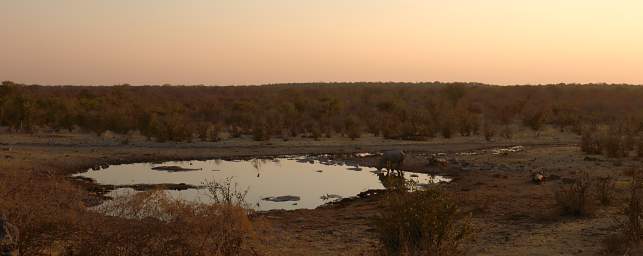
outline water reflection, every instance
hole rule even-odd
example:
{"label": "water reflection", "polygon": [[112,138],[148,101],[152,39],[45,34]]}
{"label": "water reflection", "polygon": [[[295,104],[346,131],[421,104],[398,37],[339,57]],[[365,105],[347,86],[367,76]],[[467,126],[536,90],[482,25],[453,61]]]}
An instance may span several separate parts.
{"label": "water reflection", "polygon": [[[373,168],[356,165],[346,165],[340,161],[316,160],[301,156],[289,156],[272,159],[230,160],[218,160],[153,163],[141,163],[110,166],[106,169],[96,171],[92,170],[76,175],[94,179],[97,183],[116,185],[184,183],[198,186],[209,180],[222,181],[229,177],[233,178],[234,182],[239,184],[239,189],[248,190],[247,202],[257,210],[315,208],[330,201],[353,196],[370,189],[382,189],[391,185],[393,178]],[[189,189],[181,191],[169,191],[170,195],[188,200],[208,202],[209,198],[205,189]],[[426,184],[450,180],[443,177],[425,174],[405,172],[403,177],[418,184]],[[161,166],[174,166],[198,170],[171,172],[154,170],[152,169]],[[131,189],[121,189],[111,192],[115,194],[131,192]],[[405,179],[397,177],[398,182]]]}

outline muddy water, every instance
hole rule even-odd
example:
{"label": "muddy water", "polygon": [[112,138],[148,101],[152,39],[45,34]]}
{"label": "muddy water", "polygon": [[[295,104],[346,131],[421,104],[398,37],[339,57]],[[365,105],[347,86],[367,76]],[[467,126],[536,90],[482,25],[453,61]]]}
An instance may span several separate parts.
{"label": "muddy water", "polygon": [[[375,168],[342,164],[334,162],[315,160],[302,156],[269,159],[237,160],[232,161],[222,160],[152,163],[142,163],[118,165],[114,165],[102,170],[91,170],[75,175],[94,179],[99,184],[119,185],[183,183],[198,186],[202,185],[206,181],[223,181],[230,176],[238,189],[248,191],[246,199],[250,206],[257,210],[315,208],[330,201],[354,196],[361,192],[371,189],[383,189]],[[181,191],[168,191],[172,196],[187,200],[207,202],[209,198],[205,189],[189,189]],[[449,180],[443,177],[417,173],[406,172],[405,177],[419,184],[428,184]],[[158,168],[167,166],[182,167],[186,171],[165,171]],[[271,201],[265,199],[292,195],[292,198],[281,198],[286,201],[277,202]],[[131,193],[132,189],[119,189],[112,192],[114,194]]]}

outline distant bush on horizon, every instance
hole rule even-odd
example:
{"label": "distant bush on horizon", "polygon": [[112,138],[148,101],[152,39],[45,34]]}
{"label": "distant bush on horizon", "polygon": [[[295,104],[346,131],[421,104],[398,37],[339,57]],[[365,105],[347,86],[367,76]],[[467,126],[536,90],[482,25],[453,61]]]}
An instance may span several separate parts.
{"label": "distant bush on horizon", "polygon": [[124,134],[135,131],[157,141],[190,141],[196,139],[207,141],[218,141],[220,132],[226,132],[234,136],[248,135],[257,140],[303,136],[314,138],[337,136],[357,138],[364,132],[393,139],[421,140],[437,136],[448,138],[454,135],[468,136],[483,134],[489,139],[496,134],[506,137],[511,137],[509,125],[518,124],[538,132],[545,125],[579,134],[598,125],[618,123],[635,132],[643,131],[643,86],[592,84],[587,85],[567,84],[536,86],[492,86],[476,83],[316,83],[251,86],[39,86],[3,82],[0,88],[0,125],[15,131],[29,132],[39,128],[61,130],[78,128],[84,131],[99,134],[108,131]]}

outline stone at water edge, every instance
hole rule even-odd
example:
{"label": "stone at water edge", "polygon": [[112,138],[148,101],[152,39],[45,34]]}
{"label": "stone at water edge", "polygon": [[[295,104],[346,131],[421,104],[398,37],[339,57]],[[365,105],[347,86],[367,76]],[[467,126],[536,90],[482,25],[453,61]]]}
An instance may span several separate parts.
{"label": "stone at water edge", "polygon": [[179,166],[156,166],[158,167],[153,167],[152,170],[162,171],[175,172],[194,171],[202,170],[200,169],[188,168],[184,168]]}
{"label": "stone at water edge", "polygon": [[300,201],[300,197],[298,196],[286,195],[288,196],[267,197],[261,199],[265,201],[280,202],[297,201]]}

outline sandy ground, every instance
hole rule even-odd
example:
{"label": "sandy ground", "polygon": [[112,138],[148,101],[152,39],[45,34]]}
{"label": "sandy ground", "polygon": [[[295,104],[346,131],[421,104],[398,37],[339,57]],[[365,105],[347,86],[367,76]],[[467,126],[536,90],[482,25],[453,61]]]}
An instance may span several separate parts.
{"label": "sandy ground", "polygon": [[[597,157],[588,161],[576,145],[578,137],[551,131],[537,136],[532,133],[520,134],[513,138],[488,142],[476,137],[461,137],[448,140],[436,139],[424,142],[394,141],[368,137],[353,141],[348,139],[325,139],[318,141],[303,139],[284,141],[255,142],[247,139],[231,139],[215,143],[153,143],[142,140],[129,140],[126,145],[120,137],[100,137],[76,134],[38,135],[0,134],[0,170],[34,170],[68,176],[102,163],[112,164],[151,161],[204,159],[213,158],[330,153],[342,158],[368,165],[374,162],[376,158],[357,158],[347,153],[372,152],[395,148],[407,150],[411,154],[403,167],[409,170],[441,173],[455,177],[455,181],[444,186],[457,197],[463,208],[471,212],[477,231],[476,239],[466,246],[468,255],[596,255],[601,253],[603,240],[610,234],[617,232],[613,220],[622,210],[622,201],[627,187],[617,186],[620,201],[612,206],[599,208],[593,216],[582,218],[561,217],[556,208],[553,195],[561,180],[548,181],[541,185],[530,183],[531,172],[538,170],[565,178],[573,178],[584,171],[594,175],[617,175],[620,184],[629,182],[622,172],[628,169],[642,167],[641,161],[634,159],[616,160]],[[257,226],[257,239],[251,243],[263,255],[359,255],[371,253],[377,244],[371,217],[377,213],[378,196],[311,210],[273,211],[259,214],[255,219]],[[426,166],[429,154],[444,152],[451,165],[445,169],[433,169]],[[524,151],[496,155],[490,150],[513,145],[524,145]],[[468,152],[474,154],[458,154]]]}

